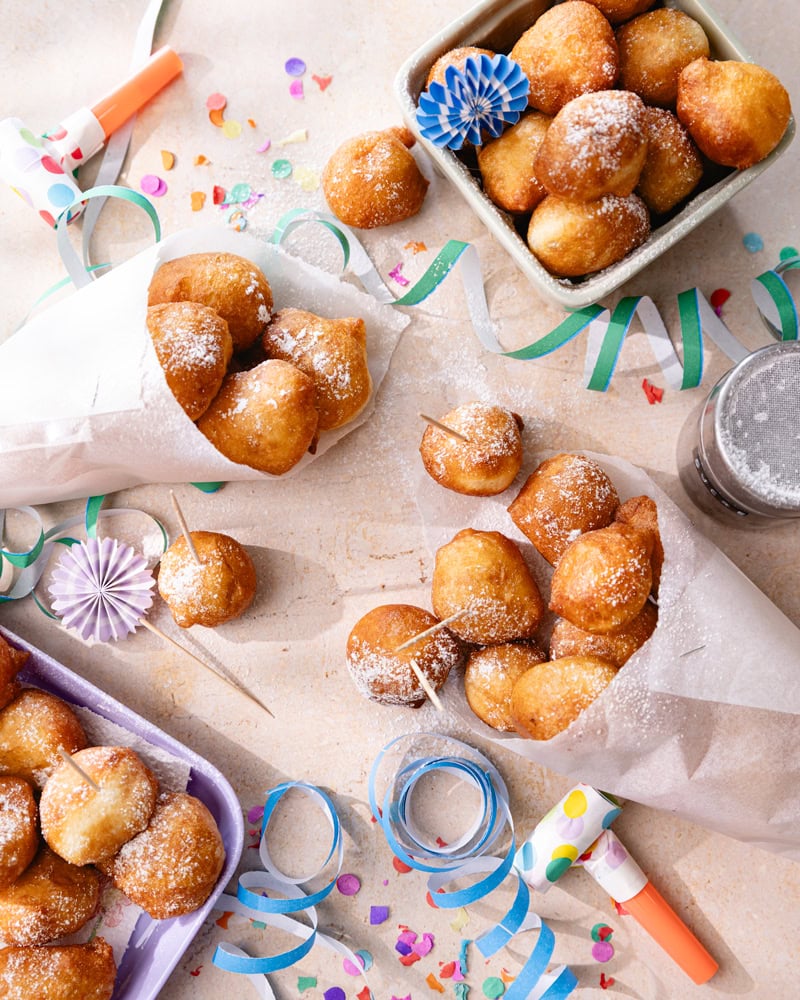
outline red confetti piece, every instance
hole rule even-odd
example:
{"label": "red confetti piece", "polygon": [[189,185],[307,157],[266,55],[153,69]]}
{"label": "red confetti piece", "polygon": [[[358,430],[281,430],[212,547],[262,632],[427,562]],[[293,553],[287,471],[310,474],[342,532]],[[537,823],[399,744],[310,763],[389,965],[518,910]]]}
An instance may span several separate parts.
{"label": "red confetti piece", "polygon": [[600,985],[601,989],[605,990],[614,985],[616,980],[612,977],[606,977],[604,973],[600,973]]}
{"label": "red confetti piece", "polygon": [[328,87],[332,81],[332,76],[322,77],[312,73],[312,78],[317,84],[321,92],[323,91]]}
{"label": "red confetti piece", "polygon": [[663,394],[664,390],[650,383],[648,379],[644,378],[642,382],[642,388],[650,405],[661,402],[663,398]]}
{"label": "red confetti piece", "polygon": [[436,844],[440,847],[444,848],[444,847],[448,846],[448,842],[445,842],[442,838],[437,836],[436,840]]}
{"label": "red confetti piece", "polygon": [[710,299],[710,303],[715,309],[722,306],[731,296],[731,292],[724,288],[719,288],[712,292]]}
{"label": "red confetti piece", "polygon": [[213,202],[215,205],[224,204],[226,197],[226,193],[225,189],[217,185],[214,185],[213,190]]}
{"label": "red confetti piece", "polygon": [[612,899],[612,902],[617,912],[621,916],[626,916],[631,914],[626,910],[622,904]]}
{"label": "red confetti piece", "polygon": [[455,971],[455,961],[451,961],[443,964],[440,963],[440,977],[443,979],[451,979]]}
{"label": "red confetti piece", "polygon": [[225,911],[221,916],[216,922],[216,925],[224,929],[228,929],[228,922],[230,918],[233,914],[233,911]]}
{"label": "red confetti piece", "polygon": [[368,987],[365,986],[357,995],[357,1000],[372,1000],[372,995]]}
{"label": "red confetti piece", "polygon": [[399,873],[404,874],[409,872],[413,869],[397,857],[393,857],[392,863],[395,870]]}
{"label": "red confetti piece", "polygon": [[195,970],[190,970],[190,975],[196,977],[200,975],[200,972],[203,966],[202,965],[198,966]]}
{"label": "red confetti piece", "polygon": [[399,960],[404,966],[408,967],[421,960],[421,956],[413,951],[406,955],[400,955]]}

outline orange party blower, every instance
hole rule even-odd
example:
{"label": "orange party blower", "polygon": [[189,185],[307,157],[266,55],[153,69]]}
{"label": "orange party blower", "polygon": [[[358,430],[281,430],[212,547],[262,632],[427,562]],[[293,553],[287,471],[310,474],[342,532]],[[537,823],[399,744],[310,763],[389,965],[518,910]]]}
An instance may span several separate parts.
{"label": "orange party blower", "polygon": [[718,964],[692,932],[659,893],[611,830],[606,830],[579,862],[613,898],[620,903],[650,935],[698,985],[709,981],[719,968]]}
{"label": "orange party blower", "polygon": [[168,46],[164,46],[152,55],[143,67],[90,108],[85,107],[68,116],[64,121],[44,135],[51,153],[65,171],[72,171],[98,152],[111,134],[121,126],[164,87],[182,72],[183,64],[176,52]]}

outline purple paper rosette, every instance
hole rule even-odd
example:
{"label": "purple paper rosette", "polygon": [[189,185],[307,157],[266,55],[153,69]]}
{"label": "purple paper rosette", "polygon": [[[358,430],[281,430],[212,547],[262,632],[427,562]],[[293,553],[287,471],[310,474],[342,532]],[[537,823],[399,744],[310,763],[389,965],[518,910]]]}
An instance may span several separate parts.
{"label": "purple paper rosette", "polygon": [[445,85],[435,80],[420,96],[416,117],[423,136],[437,146],[458,150],[468,141],[474,145],[483,143],[483,132],[497,138],[507,126],[517,122],[528,103],[529,81],[518,64],[501,53],[492,57],[482,54],[466,58],[463,71],[451,65],[445,69]]}
{"label": "purple paper rosette", "polygon": [[53,600],[52,609],[66,627],[75,629],[83,639],[94,639],[102,642],[123,638],[135,630],[145,612],[152,604],[152,592],[155,581],[145,559],[132,548],[112,538],[90,538],[85,542],[73,545],[64,551],[53,571],[49,592]]}

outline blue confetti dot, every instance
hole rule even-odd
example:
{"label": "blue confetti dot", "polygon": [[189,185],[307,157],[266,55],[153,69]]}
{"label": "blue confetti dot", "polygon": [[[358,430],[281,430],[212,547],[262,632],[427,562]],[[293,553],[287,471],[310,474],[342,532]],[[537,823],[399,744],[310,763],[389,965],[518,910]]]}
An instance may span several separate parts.
{"label": "blue confetti dot", "polygon": [[751,253],[755,253],[764,249],[764,245],[763,240],[759,234],[750,231],[749,233],[745,234],[742,241],[746,250]]}
{"label": "blue confetti dot", "polygon": [[291,57],[286,62],[284,67],[287,74],[294,77],[301,77],[306,71],[306,63],[301,59],[297,57]]}
{"label": "blue confetti dot", "polygon": [[47,191],[48,200],[52,205],[60,207],[65,207],[71,204],[76,199],[72,188],[65,184],[57,183],[50,186]]}

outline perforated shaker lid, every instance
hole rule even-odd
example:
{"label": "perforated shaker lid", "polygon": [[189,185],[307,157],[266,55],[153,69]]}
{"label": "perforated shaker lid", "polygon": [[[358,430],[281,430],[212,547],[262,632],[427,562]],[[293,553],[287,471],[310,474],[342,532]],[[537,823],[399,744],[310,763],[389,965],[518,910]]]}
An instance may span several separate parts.
{"label": "perforated shaker lid", "polygon": [[703,438],[709,470],[732,500],[755,513],[781,517],[800,514],[800,342],[789,341],[773,344],[749,355],[725,376],[712,395],[713,404],[707,407],[704,415]]}

